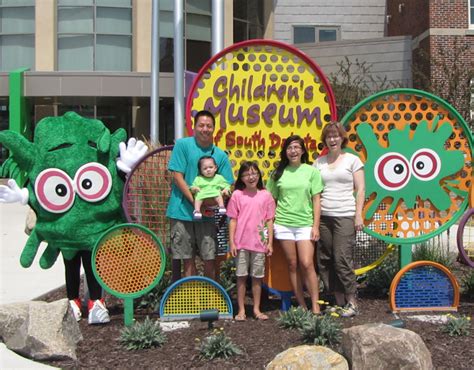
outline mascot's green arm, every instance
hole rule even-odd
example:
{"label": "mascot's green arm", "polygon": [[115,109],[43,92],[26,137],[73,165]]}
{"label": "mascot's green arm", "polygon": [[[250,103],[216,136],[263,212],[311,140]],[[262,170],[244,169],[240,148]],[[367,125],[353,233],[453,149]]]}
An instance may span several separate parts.
{"label": "mascot's green arm", "polygon": [[38,235],[34,228],[31,234],[28,239],[26,244],[21,254],[20,260],[20,264],[25,268],[30,267],[37,253],[41,241]]}
{"label": "mascot's green arm", "polygon": [[29,171],[32,167],[36,158],[37,158],[36,154],[35,145],[20,134],[10,130],[0,131],[0,143],[6,147],[10,152],[10,157],[12,161],[6,165],[6,170],[11,171],[15,171],[14,163],[18,166],[20,171]]}
{"label": "mascot's green arm", "polygon": [[[9,178],[15,178],[15,180],[20,173],[20,170],[17,163],[10,157],[10,158],[6,159],[3,164],[0,168],[0,177]],[[23,184],[18,184],[19,186],[23,186]]]}
{"label": "mascot's green arm", "polygon": [[52,267],[56,261],[59,254],[59,249],[53,247],[49,244],[48,244],[40,259],[40,267],[44,269],[48,269]]}
{"label": "mascot's green arm", "polygon": [[114,158],[118,157],[119,153],[119,146],[120,142],[125,142],[127,137],[126,131],[122,128],[120,128],[115,131],[111,136],[111,141],[110,154],[112,158]]}

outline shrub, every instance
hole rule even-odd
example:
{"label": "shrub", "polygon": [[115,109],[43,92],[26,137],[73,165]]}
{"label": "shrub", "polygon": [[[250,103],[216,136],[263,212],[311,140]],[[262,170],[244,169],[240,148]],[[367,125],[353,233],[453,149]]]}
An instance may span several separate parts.
{"label": "shrub", "polygon": [[471,321],[470,317],[466,316],[461,316],[457,317],[448,313],[448,320],[446,324],[442,327],[442,331],[446,333],[450,336],[465,336],[469,335]]}
{"label": "shrub", "polygon": [[426,242],[415,245],[412,256],[413,261],[432,261],[443,265],[448,268],[451,268],[455,259],[455,255],[449,252],[449,244],[446,244],[440,236],[437,237]]}
{"label": "shrub", "polygon": [[141,297],[136,308],[149,309],[155,312],[159,310],[160,301],[169,285],[171,284],[172,272],[166,270],[162,277],[162,278],[156,286],[149,292]]}
{"label": "shrub", "polygon": [[312,315],[309,311],[301,307],[291,307],[288,311],[281,313],[277,321],[280,327],[287,329],[301,329],[305,323],[311,319]]}
{"label": "shrub", "polygon": [[236,274],[235,261],[233,258],[229,258],[221,263],[219,277],[219,281],[223,288],[228,292],[233,289],[236,285],[236,279],[237,281]]}
{"label": "shrub", "polygon": [[342,117],[359,102],[376,92],[401,86],[401,82],[394,82],[388,81],[387,77],[381,77],[376,75],[372,70],[373,64],[358,60],[352,61],[347,57],[335,64],[339,67],[338,71],[329,75],[328,78],[335,96],[337,104],[338,115]]}
{"label": "shrub", "polygon": [[474,270],[471,269],[467,274],[463,276],[461,284],[462,284],[462,288],[463,294],[467,294],[466,295],[471,298],[474,298]]}
{"label": "shrub", "polygon": [[337,321],[330,315],[324,315],[322,316],[313,316],[311,319],[304,322],[303,327],[300,329],[305,343],[313,344],[318,345],[334,345],[340,342],[341,338],[341,331],[342,327],[341,323]]}
{"label": "shrub", "polygon": [[143,323],[135,322],[131,327],[126,327],[121,331],[120,342],[127,350],[137,350],[162,346],[166,341],[166,337],[161,328],[156,322],[154,322],[147,316]]}
{"label": "shrub", "polygon": [[385,259],[381,264],[381,265],[367,273],[366,284],[367,282],[367,289],[375,293],[385,295],[389,292],[390,286],[393,279],[399,270],[400,268],[397,253],[390,253]]}
{"label": "shrub", "polygon": [[232,342],[230,338],[226,336],[222,328],[219,330],[215,329],[212,335],[206,337],[200,346],[199,350],[201,359],[206,359],[211,360],[215,358],[222,358],[226,359],[230,357],[235,355],[239,355],[243,353],[241,349]]}

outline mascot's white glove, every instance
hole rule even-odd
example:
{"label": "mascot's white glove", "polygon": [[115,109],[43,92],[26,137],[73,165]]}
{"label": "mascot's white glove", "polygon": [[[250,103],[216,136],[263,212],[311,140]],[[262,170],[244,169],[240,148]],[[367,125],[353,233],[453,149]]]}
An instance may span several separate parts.
{"label": "mascot's white glove", "polygon": [[135,165],[147,152],[148,148],[143,141],[139,140],[138,141],[134,138],[130,138],[127,145],[123,142],[119,143],[120,155],[117,161],[117,167],[126,174],[130,173],[130,172]]}
{"label": "mascot's white glove", "polygon": [[8,186],[0,185],[0,203],[12,203],[19,202],[24,205],[26,205],[28,201],[29,193],[28,188],[22,188],[21,190],[14,179],[8,179]]}

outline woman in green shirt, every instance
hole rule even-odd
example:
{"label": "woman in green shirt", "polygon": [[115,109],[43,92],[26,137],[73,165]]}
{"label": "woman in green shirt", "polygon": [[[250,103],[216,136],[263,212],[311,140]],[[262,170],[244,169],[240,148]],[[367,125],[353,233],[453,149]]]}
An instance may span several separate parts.
{"label": "woman in green shirt", "polygon": [[315,241],[319,240],[320,200],[320,194],[324,188],[319,171],[309,164],[309,156],[303,140],[299,135],[292,135],[286,139],[280,154],[280,163],[268,181],[267,187],[277,202],[276,215],[274,225],[274,231],[275,239],[278,239],[288,261],[290,281],[297,300],[302,307],[306,308],[300,274],[310,295],[312,303],[312,313],[320,314],[319,299],[319,284],[314,265]]}

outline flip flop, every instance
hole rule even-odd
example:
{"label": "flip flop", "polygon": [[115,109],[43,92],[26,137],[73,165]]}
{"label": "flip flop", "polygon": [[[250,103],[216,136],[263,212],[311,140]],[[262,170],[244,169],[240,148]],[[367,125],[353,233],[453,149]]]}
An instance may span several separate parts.
{"label": "flip flop", "polygon": [[236,320],[234,321],[245,321],[246,319],[246,315],[244,314],[239,314],[237,315],[236,315],[234,319]]}
{"label": "flip flop", "polygon": [[255,315],[255,319],[261,321],[265,321],[269,319],[269,317],[263,313],[259,313],[261,314]]}

